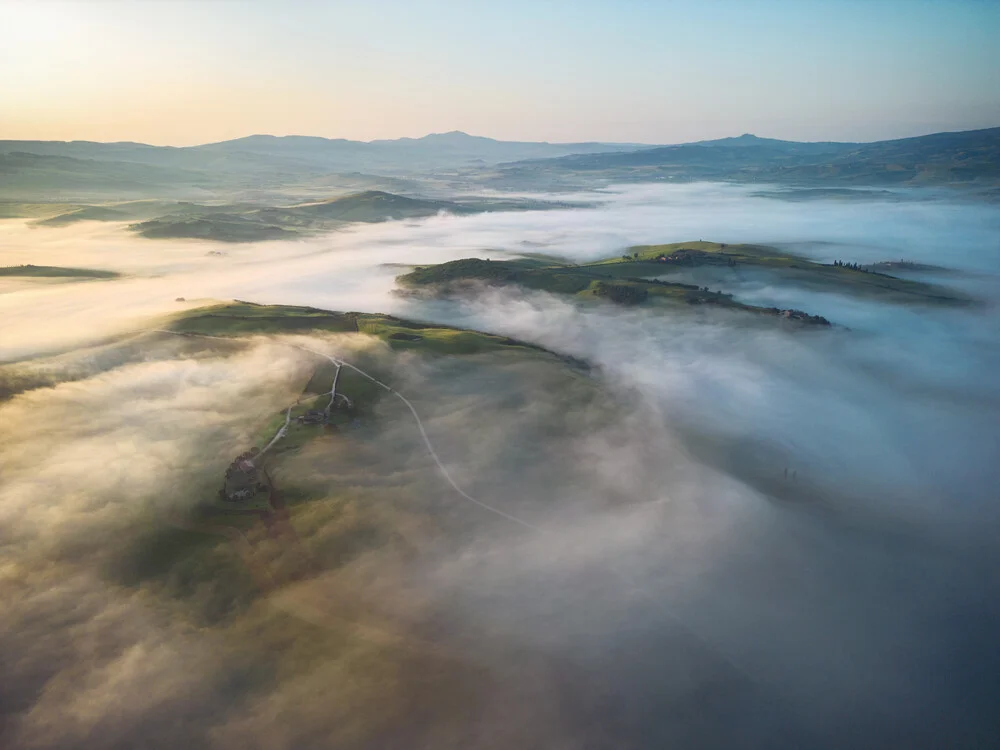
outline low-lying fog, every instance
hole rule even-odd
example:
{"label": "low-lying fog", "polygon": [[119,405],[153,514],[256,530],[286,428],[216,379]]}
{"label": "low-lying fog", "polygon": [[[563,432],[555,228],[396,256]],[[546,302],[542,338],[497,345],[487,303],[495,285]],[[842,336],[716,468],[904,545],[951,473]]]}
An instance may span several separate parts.
{"label": "low-lying fog", "polygon": [[[395,745],[438,747],[986,747],[999,735],[994,708],[1000,693],[998,554],[1000,463],[1000,207],[902,191],[895,200],[784,202],[733,185],[632,186],[603,193],[601,208],[449,217],[361,226],[318,238],[244,245],[138,239],[114,224],[43,230],[15,221],[0,222],[4,262],[122,270],[124,280],[72,283],[10,282],[0,296],[0,354],[6,361],[66,349],[139,326],[143,318],[214,298],[384,312],[504,333],[591,361],[613,407],[609,415],[582,401],[577,419],[571,395],[555,377],[516,369],[489,379],[467,364],[414,363],[400,385],[425,414],[443,459],[474,494],[543,528],[542,534],[485,534],[440,557],[420,576],[445,613],[470,633],[498,633],[523,652],[556,656],[576,671],[543,679],[519,658],[482,646],[495,691],[482,698],[482,724],[473,735],[438,734]],[[336,700],[338,672],[287,683],[249,699],[225,681],[210,647],[170,612],[151,613],[140,597],[97,584],[100,533],[124,533],[150,500],[149,476],[133,465],[153,456],[157,478],[238,437],[234,420],[244,407],[264,416],[289,396],[281,382],[305,366],[286,350],[264,344],[223,364],[172,352],[172,364],[136,361],[106,374],[15,398],[0,408],[0,447],[9,457],[8,487],[0,491],[3,551],[11,570],[32,565],[32,575],[11,576],[13,608],[0,616],[0,657],[27,664],[5,691],[18,716],[13,737],[27,745],[128,747],[151,726],[168,742],[227,747],[325,747],[325,713]],[[906,307],[774,284],[760,276],[725,290],[748,302],[798,307],[841,325],[829,330],[789,330],[726,313],[694,316],[657,310],[582,306],[545,295],[495,291],[473,301],[416,301],[391,294],[397,266],[530,252],[581,261],[617,254],[630,245],[691,240],[778,243],[820,260],[870,262],[903,258],[965,272],[934,278],[978,296],[985,304],[968,310]],[[409,423],[398,425],[394,451],[421,450]],[[93,654],[117,649],[132,655],[124,665]],[[34,636],[44,639],[56,656],[27,648]],[[71,578],[45,574],[70,560]]]}
{"label": "low-lying fog", "polygon": [[[427,264],[469,256],[503,257],[505,253],[545,253],[580,262],[612,255],[631,245],[703,239],[725,242],[787,243],[791,249],[820,260],[871,261],[905,259],[987,274],[987,278],[948,278],[995,296],[1000,272],[1000,210],[994,205],[928,199],[927,194],[900,191],[901,200],[795,203],[759,197],[745,187],[711,185],[635,186],[598,194],[607,201],[601,208],[484,214],[467,217],[441,216],[423,220],[354,226],[319,238],[246,244],[140,239],[128,233],[121,224],[86,223],[64,228],[39,228],[18,220],[0,221],[0,243],[5,263],[108,268],[134,276],[115,283],[112,294],[106,285],[56,286],[49,282],[31,282],[34,291],[0,295],[1,326],[0,361],[118,329],[131,317],[178,309],[177,296],[191,300],[206,297],[311,305],[327,309],[402,312],[407,305],[390,295],[398,269],[382,264]],[[787,290],[748,288],[755,301],[798,301]],[[594,193],[570,197],[593,200]],[[6,281],[3,289],[23,288]],[[822,303],[809,312],[824,312]]]}

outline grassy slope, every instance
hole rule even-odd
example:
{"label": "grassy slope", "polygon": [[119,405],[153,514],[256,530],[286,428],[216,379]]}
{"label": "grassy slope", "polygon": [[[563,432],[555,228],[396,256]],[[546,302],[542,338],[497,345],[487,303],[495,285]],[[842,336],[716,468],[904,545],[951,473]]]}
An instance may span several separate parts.
{"label": "grassy slope", "polygon": [[192,238],[234,242],[269,240],[293,237],[297,232],[322,229],[348,222],[374,223],[391,219],[426,217],[445,210],[455,213],[470,213],[478,209],[442,201],[420,200],[378,191],[367,191],[325,201],[282,207],[233,206],[223,213],[194,211],[179,215],[164,216],[132,225],[130,229],[147,238]]}
{"label": "grassy slope", "polygon": [[26,265],[16,266],[0,267],[0,276],[54,277],[93,278],[115,278],[121,275],[116,272],[94,269]]}
{"label": "grassy slope", "polygon": [[[556,356],[544,349],[501,336],[406,320],[387,315],[349,312],[343,313],[305,307],[232,302],[187,311],[174,317],[167,327],[179,333],[197,334],[223,338],[260,334],[301,333],[320,331],[343,333],[361,333],[383,339],[392,349],[422,352],[434,355],[465,355],[507,350]],[[326,407],[335,368],[330,362],[318,361],[314,373],[304,385],[301,398],[291,408],[292,421],[275,455],[298,449],[325,432],[314,426],[297,424],[294,419],[311,409],[321,410]],[[355,405],[350,414],[334,413],[330,423],[344,425],[355,417],[370,418],[373,405],[385,395],[383,389],[365,377],[348,368],[339,375],[338,392],[348,394]],[[285,422],[285,410],[260,425],[253,442],[259,446],[266,444]],[[564,356],[563,361],[579,366],[578,362]]]}
{"label": "grassy slope", "polygon": [[[419,268],[397,279],[405,287],[431,286],[448,289],[461,288],[465,283],[477,281],[492,284],[516,284],[525,288],[587,298],[606,298],[621,304],[637,304],[648,301],[660,301],[693,305],[707,304],[769,315],[777,315],[782,312],[776,308],[755,307],[738,302],[730,295],[715,291],[709,291],[690,284],[679,284],[641,277],[651,264],[609,261],[582,265],[547,265],[538,260],[506,261],[492,261],[477,259],[465,259],[428,267]],[[803,322],[824,325],[829,322],[819,317],[799,314]]]}
{"label": "grassy slope", "polygon": [[230,242],[243,242],[291,238],[300,232],[321,231],[352,222],[372,223],[395,219],[428,217],[443,211],[459,215],[490,211],[515,211],[577,206],[582,205],[522,199],[485,199],[461,202],[417,199],[375,190],[370,190],[326,200],[285,206],[265,206],[249,203],[206,205],[184,202],[145,200],[86,206],[63,204],[30,204],[0,203],[0,217],[11,216],[36,218],[35,225],[57,227],[83,221],[132,221],[131,230],[146,238],[188,238]]}
{"label": "grassy slope", "polygon": [[129,228],[141,236],[152,239],[165,239],[172,238],[199,239],[228,242],[249,242],[292,238],[297,235],[294,231],[272,224],[265,223],[249,218],[232,214],[161,218],[133,224]]}
{"label": "grassy slope", "polygon": [[[701,241],[634,247],[630,249],[630,255],[638,254],[638,259],[613,258],[594,264],[605,268],[611,273],[627,276],[663,275],[694,267],[715,266],[723,273],[737,273],[742,266],[769,270],[784,278],[827,290],[867,296],[877,296],[889,301],[940,304],[962,304],[970,301],[953,292],[928,283],[898,278],[882,272],[865,271],[819,263],[766,246],[741,244],[733,245]],[[655,260],[662,256],[670,256],[680,250],[694,250],[693,254],[681,253],[686,256],[681,262],[660,263]]]}
{"label": "grassy slope", "polygon": [[502,336],[432,324],[409,321],[387,315],[350,312],[334,312],[305,307],[274,305],[258,305],[242,301],[188,311],[175,318],[169,327],[177,332],[224,336],[253,334],[296,333],[314,330],[346,333],[359,332],[381,338],[396,350],[415,350],[438,354],[470,354],[514,348],[543,351],[538,347]]}
{"label": "grassy slope", "polygon": [[[568,357],[560,357],[539,347],[496,335],[406,320],[381,314],[331,312],[314,308],[234,302],[188,311],[174,317],[168,328],[179,333],[201,334],[216,337],[236,337],[255,334],[301,333],[312,331],[326,331],[342,333],[361,333],[382,339],[394,350],[416,351],[434,355],[463,355],[512,350],[530,354],[539,353],[581,369],[581,363]],[[335,370],[331,362],[320,360],[303,388],[301,397],[291,408],[291,419],[286,434],[272,455],[279,456],[296,451],[328,432],[313,425],[298,424],[295,418],[312,409],[321,410],[326,407]],[[384,389],[348,367],[338,377],[338,393],[348,394],[353,404],[349,413],[334,411],[329,423],[345,428],[354,418],[370,421],[375,403],[385,396]],[[259,447],[266,444],[286,422],[286,412],[281,410],[257,428],[252,443]],[[208,498],[207,513],[220,510],[212,498]],[[380,374],[377,364],[374,370],[377,377],[388,377]]]}
{"label": "grassy slope", "polygon": [[[715,268],[723,284],[729,274],[739,279],[740,268],[763,269],[787,280],[824,290],[879,297],[894,302],[942,304],[965,304],[970,301],[949,290],[927,283],[895,277],[875,270],[859,270],[819,263],[766,246],[741,244],[735,245],[699,241],[634,247],[626,255],[586,264],[572,265],[537,259],[510,261],[492,261],[468,259],[417,269],[398,280],[405,286],[454,285],[473,280],[496,284],[515,283],[528,288],[564,294],[594,295],[601,283],[640,289],[649,297],[666,298],[689,303],[708,303],[758,310],[734,301],[729,295],[705,291],[696,286],[658,281],[651,279],[699,267]],[[673,258],[668,262],[657,261],[662,257]]]}

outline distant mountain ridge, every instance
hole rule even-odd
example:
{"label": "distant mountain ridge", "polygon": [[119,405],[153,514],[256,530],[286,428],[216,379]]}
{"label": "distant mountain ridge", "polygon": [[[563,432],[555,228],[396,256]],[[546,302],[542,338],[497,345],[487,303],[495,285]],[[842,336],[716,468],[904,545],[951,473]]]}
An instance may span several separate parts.
{"label": "distant mountain ridge", "polygon": [[607,153],[648,147],[634,144],[595,143],[563,144],[500,141],[454,131],[415,138],[366,142],[308,136],[253,135],[232,140],[187,147],[157,146],[129,142],[103,143],[88,141],[0,141],[0,197],[9,199],[82,200],[97,198],[131,199],[168,196],[199,200],[235,196],[254,200],[258,194],[293,189],[305,195],[312,191],[329,194],[331,188],[406,190],[405,180],[433,172],[476,169],[519,160],[556,157],[576,153]]}
{"label": "distant mountain ridge", "polygon": [[187,147],[157,146],[131,142],[104,143],[91,141],[0,141],[0,156],[16,152],[84,159],[125,161],[161,167],[190,168],[208,163],[216,167],[234,167],[232,156],[238,156],[240,162],[258,163],[278,167],[370,171],[373,166],[389,166],[395,171],[411,171],[432,168],[467,166],[470,162],[496,163],[534,158],[554,157],[577,153],[613,152],[651,147],[643,144],[515,142],[499,140],[453,131],[414,138],[366,141],[296,135],[280,136],[257,134],[235,139]]}
{"label": "distant mountain ridge", "polygon": [[172,197],[187,200],[272,200],[276,194],[291,192],[300,196],[379,190],[447,196],[457,189],[573,189],[617,181],[700,180],[754,181],[811,185],[858,185],[957,184],[1000,185],[1000,127],[868,143],[808,142],[785,141],[750,135],[665,146],[612,143],[558,143],[502,141],[455,131],[394,140],[358,141],[307,136],[258,135],[189,147],[154,146],[130,142],[102,143],[83,141],[0,141],[0,199],[75,201]]}

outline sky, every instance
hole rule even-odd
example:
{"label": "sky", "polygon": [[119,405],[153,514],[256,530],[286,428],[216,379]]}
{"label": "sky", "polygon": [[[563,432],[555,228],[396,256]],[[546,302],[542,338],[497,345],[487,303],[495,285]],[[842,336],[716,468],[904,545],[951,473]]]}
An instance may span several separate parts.
{"label": "sky", "polygon": [[654,2],[601,2],[378,0],[367,2],[185,0],[0,0],[0,139],[135,141],[166,145],[191,145],[259,133],[312,135],[368,140],[459,130],[506,140],[601,141],[672,143],[745,133],[799,140],[872,140],[1000,125],[1000,3],[989,0],[843,0]]}

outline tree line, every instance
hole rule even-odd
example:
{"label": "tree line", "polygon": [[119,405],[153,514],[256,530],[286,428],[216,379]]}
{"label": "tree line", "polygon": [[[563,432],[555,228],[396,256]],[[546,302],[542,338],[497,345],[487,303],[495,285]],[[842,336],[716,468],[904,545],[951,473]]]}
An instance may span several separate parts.
{"label": "tree line", "polygon": [[846,268],[852,270],[868,273],[869,269],[855,262],[846,262],[838,260],[833,262],[833,266]]}

